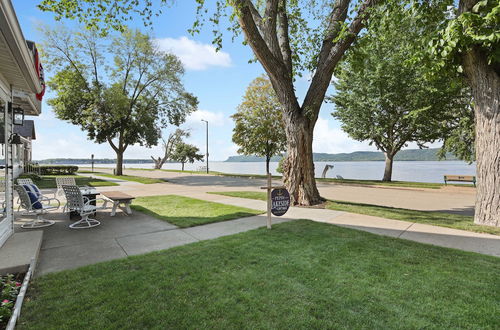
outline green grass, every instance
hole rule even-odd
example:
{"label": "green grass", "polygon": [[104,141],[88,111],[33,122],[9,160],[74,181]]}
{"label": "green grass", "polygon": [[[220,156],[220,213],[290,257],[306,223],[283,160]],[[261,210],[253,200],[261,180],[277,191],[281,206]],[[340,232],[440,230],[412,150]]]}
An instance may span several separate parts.
{"label": "green grass", "polygon": [[266,201],[267,199],[267,193],[265,192],[245,191],[233,191],[229,192],[208,192],[209,194],[220,195],[231,197],[244,198],[257,200]]}
{"label": "green grass", "polygon": [[[110,178],[120,180],[138,182],[138,183],[147,184],[164,183],[165,181],[161,179],[155,178],[151,178],[138,176],[124,175],[119,176],[111,174],[99,172],[92,172],[97,176],[107,177]],[[80,171],[80,173],[86,173],[88,172]]]}
{"label": "green grass", "polygon": [[[380,217],[385,218],[426,224],[483,233],[487,233],[496,235],[500,235],[500,228],[496,227],[477,225],[473,223],[473,217],[469,216],[442,212],[413,210],[409,209],[388,207],[384,206],[343,201],[327,201],[326,208],[334,210]],[[210,192],[210,194],[214,194],[227,196],[260,200],[266,200],[266,192],[260,192],[234,191],[232,192]]]}
{"label": "green grass", "polygon": [[272,230],[261,229],[139,256],[135,256],[47,275],[33,279],[17,329],[205,329],[209,328],[228,329],[327,329],[349,328],[358,329],[437,329],[452,328],[475,329],[500,329],[500,305],[499,258],[444,248],[357,231],[326,224],[301,220],[275,225]]}
{"label": "green grass", "polygon": [[56,188],[56,177],[74,177],[77,185],[80,186],[90,186],[94,187],[111,186],[117,186],[118,184],[100,179],[85,177],[84,176],[70,175],[58,176],[48,175],[46,176],[42,176],[40,180],[33,180],[36,185],[41,189]]}
{"label": "green grass", "polygon": [[206,201],[175,195],[158,196],[140,197],[135,199],[132,205],[134,209],[183,228],[188,227],[234,219],[251,216],[264,213],[262,211]]}

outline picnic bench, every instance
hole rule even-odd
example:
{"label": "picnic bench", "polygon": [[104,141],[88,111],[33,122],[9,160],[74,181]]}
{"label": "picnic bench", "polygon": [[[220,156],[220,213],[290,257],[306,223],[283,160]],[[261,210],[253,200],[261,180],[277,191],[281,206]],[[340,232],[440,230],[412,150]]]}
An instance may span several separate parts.
{"label": "picnic bench", "polygon": [[111,216],[115,216],[117,208],[120,208],[124,213],[128,215],[132,214],[132,209],[131,211],[130,205],[135,197],[133,197],[125,193],[117,191],[110,191],[106,192],[101,193],[105,198],[106,201],[110,201],[113,205],[111,213]]}
{"label": "picnic bench", "polygon": [[446,186],[449,181],[456,182],[470,182],[474,184],[475,187],[476,185],[476,178],[475,176],[465,175],[444,175],[444,181]]}

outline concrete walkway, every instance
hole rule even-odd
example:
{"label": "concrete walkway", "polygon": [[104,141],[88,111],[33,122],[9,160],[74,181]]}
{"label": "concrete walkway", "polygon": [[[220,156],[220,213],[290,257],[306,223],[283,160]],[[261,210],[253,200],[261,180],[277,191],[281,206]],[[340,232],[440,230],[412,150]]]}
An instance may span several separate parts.
{"label": "concrete walkway", "polygon": [[[111,218],[108,212],[100,212],[98,218],[101,222],[101,226],[85,230],[74,230],[67,228],[70,223],[68,216],[59,213],[51,214],[50,218],[56,220],[56,225],[44,228],[43,240],[37,272],[37,276],[53,272],[149,252],[156,251],[195,242],[239,233],[265,226],[267,217],[261,215],[183,229],[138,212],[131,216],[119,215]],[[284,218],[273,218],[273,224],[296,219],[309,219],[314,221],[328,223],[382,235],[495,256],[500,257],[500,236],[478,233],[422,224],[316,208],[304,208],[292,207]],[[98,187],[100,191],[120,190],[135,196],[144,196],[173,194],[226,204],[265,211],[266,203],[262,201],[229,197],[205,193],[209,191],[256,190],[258,186],[264,184],[264,180],[251,180],[252,185],[242,186],[238,178],[192,175],[191,184],[186,184],[188,175],[173,173],[170,182],[155,184],[144,184],[101,177],[105,180],[112,180],[119,183],[120,187]],[[19,227],[23,218],[16,222],[16,231],[23,232]],[[204,177],[202,184],[198,177]]]}
{"label": "concrete walkway", "polygon": [[[318,182],[318,189],[323,197],[330,199],[362,203],[401,208],[430,211],[439,211],[467,215],[473,215],[476,189],[469,187],[446,186],[440,189],[434,189],[376,186],[368,186]],[[160,190],[185,191],[197,192],[243,190],[260,191],[259,187],[265,184],[265,180],[257,178],[237,177],[162,171],[133,170],[125,169],[124,174],[163,179],[168,181],[169,185],[162,184],[148,185],[147,191],[137,186],[127,185],[127,189],[134,195],[144,194],[149,195],[161,194]],[[111,173],[113,169],[97,169],[96,171]],[[105,180],[110,178],[100,177]]]}
{"label": "concrete walkway", "polygon": [[[55,225],[39,229],[35,232],[43,233],[43,240],[39,256],[36,274],[38,276],[52,272],[75,268],[96,263],[165,249],[194,242],[231,235],[265,226],[267,219],[263,216],[255,216],[183,229],[177,227],[164,221],[159,220],[139,212],[135,212],[131,217],[119,214],[115,217],[111,217],[108,212],[99,212],[97,218],[101,222],[100,226],[88,229],[75,230],[68,227],[71,222],[67,214],[55,213],[46,216],[51,219],[56,221]],[[25,219],[16,217],[16,233],[26,233],[29,231],[19,228]],[[278,222],[290,221],[289,218],[278,219]]]}
{"label": "concrete walkway", "polygon": [[[500,236],[473,232],[449,228],[404,221],[395,220],[365,215],[337,211],[325,209],[296,207],[291,207],[285,216],[290,219],[307,219],[315,221],[333,224],[386,236],[395,237],[434,245],[490,255],[500,257]],[[266,202],[262,201],[230,197],[218,195],[202,193],[195,194],[185,194],[185,196],[226,204],[245,207],[262,210],[266,209]]]}

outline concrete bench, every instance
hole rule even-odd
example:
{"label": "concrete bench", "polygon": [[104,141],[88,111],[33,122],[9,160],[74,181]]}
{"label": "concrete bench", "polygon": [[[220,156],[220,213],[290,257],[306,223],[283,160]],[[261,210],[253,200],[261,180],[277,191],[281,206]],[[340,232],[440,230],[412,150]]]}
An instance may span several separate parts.
{"label": "concrete bench", "polygon": [[445,186],[449,181],[456,182],[470,182],[474,184],[475,187],[476,185],[476,178],[475,176],[465,175],[444,175]]}
{"label": "concrete bench", "polygon": [[105,198],[105,199],[110,201],[113,205],[111,213],[111,216],[115,216],[117,208],[120,208],[126,215],[132,214],[132,209],[131,211],[130,205],[135,197],[133,197],[129,195],[122,192],[116,191],[110,191],[106,192],[101,193]]}

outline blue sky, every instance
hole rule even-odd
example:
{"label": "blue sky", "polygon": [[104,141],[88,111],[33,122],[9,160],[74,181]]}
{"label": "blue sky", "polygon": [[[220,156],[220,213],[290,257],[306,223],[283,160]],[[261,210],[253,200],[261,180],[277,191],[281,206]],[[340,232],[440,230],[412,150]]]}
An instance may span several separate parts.
{"label": "blue sky", "polygon": [[[233,125],[230,115],[234,113],[249,83],[263,72],[259,63],[248,64],[253,55],[249,47],[242,45],[240,37],[232,43],[230,35],[225,38],[222,51],[216,53],[211,43],[212,38],[211,29],[208,25],[199,35],[191,36],[187,31],[193,22],[195,10],[193,1],[182,0],[169,8],[165,8],[160,16],[154,19],[153,30],[144,27],[140,19],[133,20],[129,25],[151,33],[157,38],[161,47],[179,56],[186,69],[184,80],[186,89],[199,98],[199,111],[190,116],[183,127],[190,129],[192,135],[187,142],[197,145],[203,153],[205,149],[205,124],[200,119],[207,119],[210,123],[209,137],[210,143],[210,160],[225,160],[228,156],[235,155],[237,148],[231,141]],[[108,144],[96,144],[88,140],[85,133],[75,126],[57,119],[49,106],[44,102],[41,117],[35,118],[37,139],[33,147],[34,159],[59,158],[88,158],[93,153],[98,158],[115,158],[115,154]],[[340,128],[340,123],[331,118],[332,104],[324,104],[315,130],[314,151],[334,153],[376,149],[367,143],[351,140]],[[41,22],[52,27],[56,23],[52,14],[39,11],[36,7],[37,1],[12,0],[26,39],[40,42],[42,37],[35,27]],[[125,154],[125,158],[148,158],[152,155],[158,156],[162,153],[161,147],[149,148],[131,145]],[[303,96],[308,86],[307,78],[299,78],[296,83],[296,88],[299,98]],[[45,95],[45,100],[53,95],[50,90]],[[165,131],[165,135],[175,128],[171,127]],[[65,23],[74,25],[76,23],[65,21]]]}

